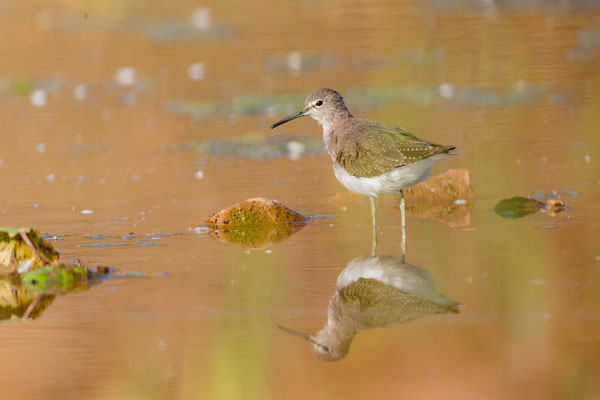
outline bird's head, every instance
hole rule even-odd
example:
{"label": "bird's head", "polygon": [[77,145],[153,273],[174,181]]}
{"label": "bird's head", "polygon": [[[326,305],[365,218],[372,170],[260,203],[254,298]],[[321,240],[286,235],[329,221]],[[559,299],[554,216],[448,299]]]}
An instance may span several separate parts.
{"label": "bird's head", "polygon": [[278,326],[281,330],[304,339],[310,343],[313,354],[321,361],[337,361],[347,356],[354,334],[347,335],[343,335],[334,328],[329,325],[326,326],[314,335],[304,333],[279,325]]}
{"label": "bird's head", "polygon": [[332,89],[326,88],[320,88],[312,91],[307,97],[305,101],[305,107],[301,110],[277,122],[270,127],[273,129],[289,121],[305,116],[310,116],[319,122],[322,126],[326,127],[332,123],[337,116],[351,116],[340,93]]}

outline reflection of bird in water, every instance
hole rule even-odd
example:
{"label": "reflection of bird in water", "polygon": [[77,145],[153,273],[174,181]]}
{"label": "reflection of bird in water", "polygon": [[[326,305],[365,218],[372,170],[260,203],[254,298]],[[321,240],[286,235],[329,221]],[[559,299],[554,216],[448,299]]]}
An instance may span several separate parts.
{"label": "reflection of bird in water", "polygon": [[338,277],[336,291],[329,303],[327,324],[313,336],[279,326],[283,330],[302,337],[311,343],[314,354],[322,361],[334,361],[345,357],[348,353],[354,336],[361,330],[385,327],[401,323],[427,315],[451,312],[458,313],[461,303],[444,296],[436,290],[432,275],[425,269],[404,263],[402,258],[391,256],[371,256],[352,259]]}

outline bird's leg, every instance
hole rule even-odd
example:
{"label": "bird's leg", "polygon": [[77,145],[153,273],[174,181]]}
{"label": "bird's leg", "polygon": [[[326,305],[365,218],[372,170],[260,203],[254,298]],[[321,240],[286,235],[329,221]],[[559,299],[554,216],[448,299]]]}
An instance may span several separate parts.
{"label": "bird's leg", "polygon": [[372,220],[372,255],[375,255],[376,248],[377,244],[376,217],[376,208],[375,204],[374,199],[373,197],[370,197],[371,210]]}
{"label": "bird's leg", "polygon": [[400,190],[401,199],[400,203],[401,215],[402,239],[401,249],[402,251],[402,258],[404,258],[406,254],[406,222],[405,218],[406,210],[406,203],[404,195],[403,190]]}

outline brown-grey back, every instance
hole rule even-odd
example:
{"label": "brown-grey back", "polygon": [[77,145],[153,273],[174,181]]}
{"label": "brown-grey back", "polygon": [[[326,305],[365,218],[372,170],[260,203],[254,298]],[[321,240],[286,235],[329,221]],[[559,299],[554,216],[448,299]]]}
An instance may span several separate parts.
{"label": "brown-grey back", "polygon": [[440,154],[447,154],[456,147],[447,146],[423,140],[400,128],[387,124],[361,119],[353,118],[338,126],[334,126],[326,144],[328,151],[337,162],[351,175],[359,177],[373,177],[381,175],[395,168],[409,165],[432,156]]}

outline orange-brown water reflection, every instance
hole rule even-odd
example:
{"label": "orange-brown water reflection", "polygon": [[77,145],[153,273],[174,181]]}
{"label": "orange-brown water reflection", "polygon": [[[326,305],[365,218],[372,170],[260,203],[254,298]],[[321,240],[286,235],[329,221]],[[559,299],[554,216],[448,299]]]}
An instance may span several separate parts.
{"label": "orange-brown water reflection", "polygon": [[[44,232],[66,235],[54,243],[65,261],[75,257],[124,269],[170,273],[169,277],[110,281],[84,293],[56,297],[40,318],[32,322],[0,326],[3,348],[0,382],[4,395],[14,398],[64,398],[66,393],[85,398],[438,398],[596,398],[600,396],[599,247],[600,154],[596,128],[600,125],[599,10],[579,0],[560,6],[481,5],[468,1],[452,7],[439,2],[315,3],[230,2],[206,4],[208,12],[187,1],[159,5],[142,2],[47,2],[43,6],[17,2],[0,6],[0,123],[0,225],[30,226]],[[329,157],[316,148],[293,160],[288,156],[220,154],[167,149],[197,140],[273,135],[268,128],[285,110],[296,111],[306,93],[319,85],[340,89],[355,114],[400,125],[426,139],[456,145],[462,155],[434,168],[434,174],[449,168],[468,169],[475,198],[469,226],[453,228],[437,221],[408,217],[409,262],[428,267],[439,289],[467,305],[460,315],[442,315],[383,330],[363,331],[352,343],[352,352],[339,363],[319,363],[302,343],[276,329],[277,323],[318,331],[338,275],[348,261],[370,252],[369,203],[343,211],[327,200],[344,189],[334,180]],[[274,198],[297,210],[333,215],[270,247],[250,252],[190,231],[213,212],[255,195]],[[580,194],[564,196],[570,211],[553,217],[538,213],[518,220],[501,219],[491,210],[500,199],[565,188]],[[388,198],[380,200],[378,253],[399,255],[399,214]],[[137,246],[120,235],[159,232],[181,234],[153,240],[158,246]],[[279,129],[318,139],[319,127],[309,119]],[[111,241],[127,246],[98,248],[85,245]],[[111,240],[87,238],[95,234],[119,235]],[[189,28],[195,12],[197,28]]]}

